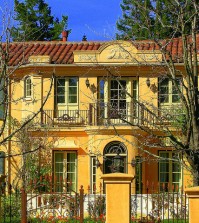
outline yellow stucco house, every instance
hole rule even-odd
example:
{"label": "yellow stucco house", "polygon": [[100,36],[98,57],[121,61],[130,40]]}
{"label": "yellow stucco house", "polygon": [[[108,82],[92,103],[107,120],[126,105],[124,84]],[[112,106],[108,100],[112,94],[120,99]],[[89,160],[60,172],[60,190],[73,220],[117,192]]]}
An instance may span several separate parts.
{"label": "yellow stucco house", "polygon": [[[117,163],[120,162],[119,171],[124,173],[133,174],[136,178],[132,184],[132,193],[145,193],[147,184],[154,183],[155,187],[161,189],[163,185],[175,185],[175,187],[187,186],[189,177],[185,170],[181,169],[178,163],[172,161],[158,161],[157,156],[172,158],[174,152],[168,142],[160,144],[147,133],[146,129],[152,129],[161,133],[162,130],[155,117],[150,112],[152,108],[157,110],[157,115],[164,117],[164,112],[158,112],[172,105],[176,107],[180,104],[179,98],[168,78],[160,81],[163,69],[161,65],[163,60],[161,52],[153,42],[134,43],[130,41],[88,42],[48,41],[44,42],[34,42],[10,43],[10,50],[9,67],[14,71],[11,77],[12,81],[10,89],[12,100],[10,107],[11,116],[21,122],[28,117],[36,116],[33,120],[36,123],[34,129],[28,129],[32,142],[45,139],[51,144],[46,148],[42,148],[42,152],[46,149],[44,156],[39,158],[43,166],[47,160],[50,165],[53,180],[59,183],[61,178],[71,183],[74,190],[78,190],[81,184],[86,188],[89,184],[92,192],[102,182],[101,175],[117,171]],[[24,160],[17,156],[1,162],[1,172],[9,176],[10,182],[16,180],[17,170]],[[175,39],[170,45],[172,50],[173,58],[177,58],[181,53],[180,43],[179,39]],[[13,154],[18,149],[11,141],[6,148]],[[182,61],[175,59],[179,69],[183,70]],[[62,190],[60,184],[55,190]],[[176,111],[172,110],[172,114]]]}

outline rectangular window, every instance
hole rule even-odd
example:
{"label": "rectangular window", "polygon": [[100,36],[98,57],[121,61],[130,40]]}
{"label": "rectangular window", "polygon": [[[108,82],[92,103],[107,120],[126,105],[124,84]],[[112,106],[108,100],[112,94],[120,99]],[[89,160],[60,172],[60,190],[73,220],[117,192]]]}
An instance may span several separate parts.
{"label": "rectangular window", "polygon": [[141,157],[138,156],[134,159],[136,159],[135,172],[136,188],[136,194],[141,194],[142,192],[142,168]]}
{"label": "rectangular window", "polygon": [[137,118],[139,114],[137,113],[139,113],[138,110],[138,103],[137,105],[136,100],[138,100],[138,80],[133,80],[132,86],[133,94],[133,98],[134,100],[132,114],[133,114],[133,118]]}
{"label": "rectangular window", "polygon": [[0,175],[5,175],[5,152],[1,151],[0,152]]}
{"label": "rectangular window", "polygon": [[172,186],[174,189],[179,188],[181,181],[181,167],[179,162],[171,160],[171,159],[175,159],[175,154],[171,151],[161,151],[160,153],[159,151],[159,156],[165,159],[160,160],[159,163],[159,174],[160,190],[163,190],[163,186],[167,192],[169,187],[171,191]]}
{"label": "rectangular window", "polygon": [[[161,105],[171,105],[173,103],[180,103],[180,93],[177,89],[173,82],[168,78],[162,78],[160,79],[159,80],[159,101]],[[176,79],[177,86],[181,89],[182,88],[181,85],[182,78],[180,77]]]}
{"label": "rectangular window", "polygon": [[63,78],[57,78],[56,83],[56,90],[57,96],[56,98],[57,104],[77,104],[78,102],[78,78],[76,77],[71,77],[67,78],[65,77]]}
{"label": "rectangular window", "polygon": [[65,79],[61,78],[63,79],[60,78],[58,79],[57,80],[57,103],[65,103]]}
{"label": "rectangular window", "polygon": [[110,87],[110,118],[114,119],[115,118],[117,119],[121,117],[125,117],[126,113],[126,91],[125,93],[126,87],[126,80],[111,80]]}
{"label": "rectangular window", "polygon": [[96,156],[92,156],[91,159],[91,186],[90,190],[91,188],[91,193],[94,193],[96,189],[95,190],[96,186],[96,170],[97,172],[96,159],[97,159]]}
{"label": "rectangular window", "polygon": [[24,96],[25,98],[33,96],[32,95],[32,81],[30,76],[27,76],[24,80]]}
{"label": "rectangular window", "polygon": [[119,124],[120,123],[125,123],[124,119],[125,120],[130,120],[133,114],[133,117],[137,117],[138,110],[137,108],[137,104],[133,103],[135,101],[132,99],[138,99],[138,81],[136,77],[123,77],[119,80],[115,79],[108,79],[100,77],[98,80],[98,121],[102,121],[103,118],[107,119],[106,121],[115,123]]}
{"label": "rectangular window", "polygon": [[[77,171],[77,156],[76,152],[68,151],[55,151],[54,154],[54,175],[55,191],[60,192],[66,191],[69,192],[72,190],[72,191],[76,191]],[[64,184],[67,183],[67,185]]]}

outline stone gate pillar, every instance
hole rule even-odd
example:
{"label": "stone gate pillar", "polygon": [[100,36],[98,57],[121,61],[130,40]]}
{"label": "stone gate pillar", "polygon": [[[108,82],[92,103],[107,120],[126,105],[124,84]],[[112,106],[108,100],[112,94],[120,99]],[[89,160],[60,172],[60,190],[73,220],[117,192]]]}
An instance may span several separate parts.
{"label": "stone gate pillar", "polygon": [[131,175],[122,173],[112,173],[110,174],[105,174],[101,177],[104,181],[105,186],[106,190],[106,222],[109,223],[130,223],[131,213],[131,183],[135,176]]}
{"label": "stone gate pillar", "polygon": [[198,223],[199,221],[199,187],[194,187],[190,188],[186,188],[185,190],[185,192],[188,196],[189,202],[189,223]]}

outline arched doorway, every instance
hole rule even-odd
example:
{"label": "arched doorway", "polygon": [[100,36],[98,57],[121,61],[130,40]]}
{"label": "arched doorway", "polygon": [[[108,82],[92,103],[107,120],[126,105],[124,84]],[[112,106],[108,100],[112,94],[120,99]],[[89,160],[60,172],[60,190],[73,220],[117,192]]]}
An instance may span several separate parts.
{"label": "arched doorway", "polygon": [[113,160],[115,156],[119,154],[120,158],[121,156],[122,165],[120,169],[120,172],[125,173],[127,173],[127,150],[124,144],[118,141],[114,141],[109,143],[105,146],[103,156],[104,154],[104,160],[103,173],[106,174],[114,172],[112,170]]}

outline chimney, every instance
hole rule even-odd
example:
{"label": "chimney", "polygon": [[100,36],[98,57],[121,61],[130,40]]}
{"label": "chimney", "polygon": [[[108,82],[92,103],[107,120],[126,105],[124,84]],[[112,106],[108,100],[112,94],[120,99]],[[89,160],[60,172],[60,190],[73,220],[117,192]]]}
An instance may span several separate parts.
{"label": "chimney", "polygon": [[62,33],[62,41],[65,42],[66,42],[68,37],[69,31],[63,30]]}

